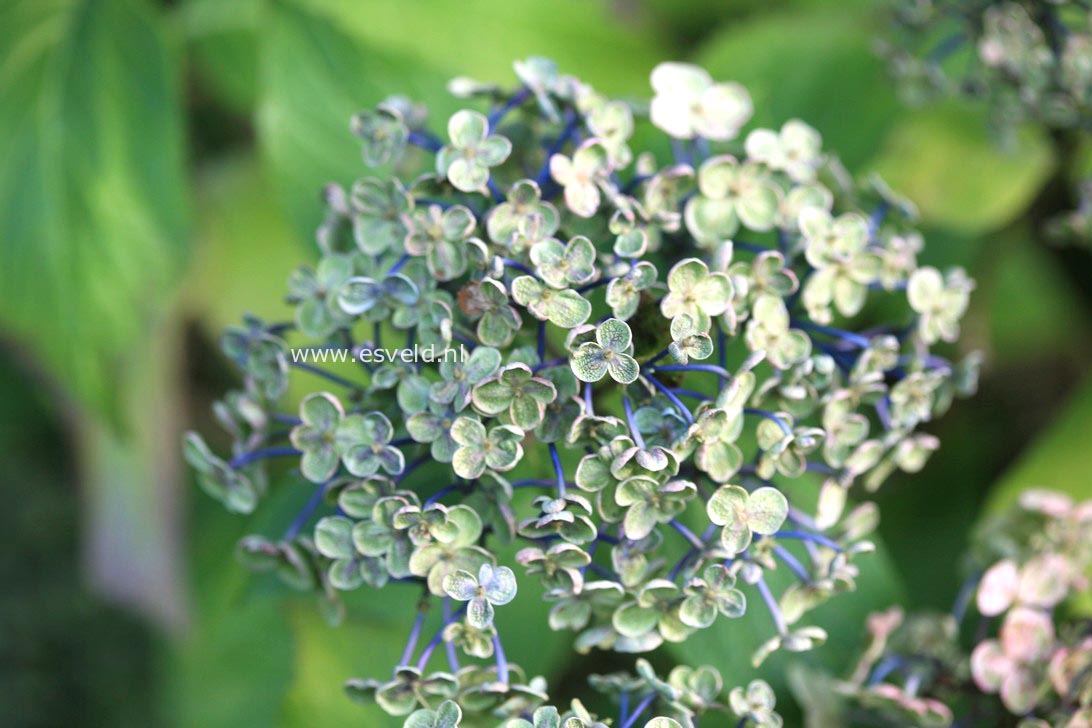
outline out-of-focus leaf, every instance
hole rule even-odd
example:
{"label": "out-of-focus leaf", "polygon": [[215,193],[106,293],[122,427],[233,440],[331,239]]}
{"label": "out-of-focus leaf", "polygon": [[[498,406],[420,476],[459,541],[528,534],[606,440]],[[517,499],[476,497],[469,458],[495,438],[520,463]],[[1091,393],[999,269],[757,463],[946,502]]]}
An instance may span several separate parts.
{"label": "out-of-focus leaf", "polygon": [[[370,49],[405,56],[419,65],[442,70],[445,75],[466,75],[514,87],[513,61],[535,55],[546,56],[558,62],[562,72],[575,74],[605,93],[648,93],[648,73],[665,55],[650,27],[641,25],[637,17],[623,15],[607,0],[553,0],[549,3],[502,0],[419,0],[411,4],[396,0],[370,0],[364,13],[359,7],[334,0],[295,0],[299,3],[334,18],[339,26]],[[474,38],[489,38],[487,43],[475,43]],[[426,100],[431,100],[438,89],[433,89]]]}
{"label": "out-of-focus leaf", "polygon": [[993,275],[982,281],[976,295],[987,298],[975,305],[989,308],[991,358],[1009,364],[1072,351],[1077,357],[1089,355],[1092,344],[1086,343],[1081,353],[1081,342],[1092,342],[1092,315],[1081,306],[1073,288],[1050,257],[1050,251],[1029,241],[1025,235],[989,243]]}
{"label": "out-of-focus leaf", "polygon": [[1028,129],[1017,135],[1015,148],[1002,151],[985,131],[985,123],[981,114],[953,104],[927,108],[904,117],[870,165],[892,186],[917,204],[925,222],[949,227],[968,234],[978,234],[998,229],[1018,216],[1033,198],[1049,174],[1053,165],[1051,152],[1042,134]]}
{"label": "out-of-focus leaf", "polygon": [[1044,488],[1062,491],[1078,499],[1092,499],[1092,450],[1089,446],[1089,434],[1092,430],[1092,380],[1087,380],[1066,404],[1061,415],[1021,456],[1017,462],[995,487],[987,506],[988,512],[999,512],[1015,503],[1023,491],[1033,488]]}
{"label": "out-of-focus leaf", "polygon": [[[567,0],[546,4],[476,0],[472,3],[438,0],[408,4],[392,0],[368,3],[366,12],[356,5],[313,0],[278,0],[271,4],[262,22],[260,132],[263,155],[270,162],[283,204],[294,224],[309,237],[321,218],[320,188],[331,180],[345,184],[369,172],[361,160],[359,143],[348,131],[350,115],[395,93],[428,103],[432,130],[443,133],[447,116],[464,104],[446,93],[446,82],[454,75],[474,75],[516,87],[511,62],[538,53],[556,58],[564,70],[578,74],[608,91],[646,92],[648,73],[660,56],[655,42],[646,34],[609,24],[604,4]],[[475,36],[491,39],[468,52],[468,27]],[[589,12],[602,17],[600,22],[587,17]]]}
{"label": "out-of-focus leaf", "polygon": [[0,319],[69,391],[101,411],[117,410],[113,402],[119,374],[132,359],[129,350],[149,328],[184,258],[188,235],[177,61],[159,23],[142,4],[125,0],[40,2],[36,0],[13,0],[0,6],[0,210]]}
{"label": "out-of-focus leaf", "polygon": [[[284,698],[283,727],[288,728],[306,728],[317,725],[354,725],[383,727],[400,725],[400,720],[386,715],[376,704],[361,705],[348,700],[342,686],[346,679],[353,677],[370,677],[389,680],[392,666],[397,662],[413,621],[413,607],[411,602],[405,610],[388,610],[386,618],[371,616],[365,620],[352,621],[332,629],[310,604],[297,606],[291,610],[291,623],[296,645],[294,677]],[[420,649],[432,634],[424,634]],[[442,658],[443,649],[439,648],[436,657]]]}
{"label": "out-of-focus leaf", "polygon": [[310,241],[323,213],[320,197],[323,185],[332,181],[347,184],[366,173],[358,142],[349,131],[350,115],[396,93],[419,99],[424,91],[443,89],[443,75],[426,69],[412,58],[371,51],[328,19],[284,0],[271,3],[262,26],[261,72],[262,94],[259,111],[259,136],[263,154],[270,165],[282,205],[289,218]]}
{"label": "out-of-focus leaf", "polygon": [[856,9],[843,9],[840,3],[835,10],[830,6],[764,15],[727,25],[704,44],[695,59],[719,79],[738,81],[750,89],[756,112],[752,124],[776,128],[791,118],[801,118],[823,134],[824,147],[838,154],[852,170],[875,153],[884,135],[901,110],[882,63],[872,51],[873,31],[868,15]]}
{"label": "out-of-focus leaf", "polygon": [[241,155],[218,160],[199,170],[197,203],[198,217],[196,250],[182,290],[186,311],[203,323],[210,338],[214,339],[228,326],[237,324],[244,313],[252,313],[269,321],[290,319],[293,311],[284,301],[288,277],[294,268],[309,259],[301,252],[295,234],[278,205],[269,182],[253,155]]}
{"label": "out-of-focus leaf", "polygon": [[230,3],[219,0],[189,0],[179,10],[181,27],[189,43],[195,68],[218,99],[237,112],[251,112],[258,100],[258,47],[257,30],[260,13],[260,0],[234,0]]}

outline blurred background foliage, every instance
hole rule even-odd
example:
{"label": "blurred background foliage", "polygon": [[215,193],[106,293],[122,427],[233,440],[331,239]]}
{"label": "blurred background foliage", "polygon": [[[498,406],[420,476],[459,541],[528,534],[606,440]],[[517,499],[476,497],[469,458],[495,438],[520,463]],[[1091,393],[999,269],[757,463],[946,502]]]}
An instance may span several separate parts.
{"label": "blurred background foliage", "polygon": [[[434,125],[457,107],[443,86],[455,74],[511,83],[511,60],[542,53],[612,95],[647,95],[647,73],[659,59],[690,59],[748,86],[756,102],[756,124],[777,125],[796,115],[812,123],[856,175],[875,171],[920,205],[929,265],[965,265],[978,280],[963,345],[986,352],[980,395],[960,405],[934,429],[945,445],[918,476],[895,478],[880,495],[882,549],[870,562],[858,595],[836,599],[820,616],[833,635],[827,647],[805,658],[836,665],[859,634],[863,615],[897,600],[945,610],[962,582],[958,555],[976,521],[1029,486],[1046,485],[1092,498],[1091,260],[1087,250],[1051,248],[1039,240],[1038,225],[1052,210],[1057,153],[1047,135],[1029,127],[1005,150],[988,137],[983,110],[955,103],[905,109],[873,48],[885,26],[883,6],[868,0],[366,0],[1,0],[0,5],[0,470],[6,493],[0,521],[6,544],[0,605],[0,725],[235,726],[386,725],[385,720],[346,700],[338,686],[349,676],[379,674],[395,661],[410,621],[413,595],[393,587],[381,595],[353,593],[346,625],[329,629],[310,602],[243,571],[230,554],[244,532],[276,532],[302,499],[291,473],[260,515],[242,520],[200,495],[179,464],[178,435],[186,425],[210,433],[209,402],[234,381],[216,346],[218,332],[248,311],[279,320],[285,279],[295,264],[314,257],[313,230],[321,215],[319,189],[328,181],[347,183],[366,172],[347,124],[351,113],[398,91],[430,104]],[[580,693],[585,675],[629,666],[629,659],[571,655],[568,634],[547,637],[543,604],[524,598],[502,615],[513,626],[509,656],[548,678],[559,701]],[[717,664],[733,684],[744,680],[754,639],[745,618],[654,658]],[[781,685],[787,662],[779,657],[765,670]]]}

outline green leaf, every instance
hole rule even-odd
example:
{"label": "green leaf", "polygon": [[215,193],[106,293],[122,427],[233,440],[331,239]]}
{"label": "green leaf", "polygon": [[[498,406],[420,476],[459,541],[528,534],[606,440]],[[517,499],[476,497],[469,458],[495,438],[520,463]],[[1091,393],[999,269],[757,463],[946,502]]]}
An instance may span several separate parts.
{"label": "green leaf", "polygon": [[1017,135],[1015,148],[1009,151],[1000,150],[987,133],[983,116],[953,104],[930,108],[904,117],[870,165],[892,187],[915,202],[925,223],[937,224],[964,233],[982,233],[1001,228],[1026,209],[1052,170],[1053,162],[1048,143],[1043,135],[1028,129]]}
{"label": "green leaf", "polygon": [[837,152],[851,169],[874,154],[881,138],[903,109],[896,98],[883,61],[872,50],[876,30],[868,13],[847,11],[839,4],[835,10],[829,5],[812,9],[796,9],[764,14],[725,26],[701,46],[695,61],[707,68],[716,80],[735,80],[747,87],[754,101],[755,116],[743,132],[760,126],[778,130],[786,120],[801,118],[822,133],[824,148]]}
{"label": "green leaf", "polygon": [[1092,499],[1092,480],[1087,476],[1092,470],[1092,451],[1088,446],[1088,434],[1092,429],[1092,379],[1088,379],[1064,406],[1061,415],[1029,447],[995,487],[988,501],[987,510],[994,513],[1002,511],[1015,503],[1023,491],[1034,488],[1043,488],[1065,492],[1077,499]]}
{"label": "green leaf", "polygon": [[0,320],[82,401],[117,417],[114,385],[131,358],[126,352],[153,323],[184,260],[188,230],[178,63],[159,23],[141,4],[124,0],[105,2],[76,1],[43,3],[30,0],[4,3],[0,15],[0,156],[5,160],[0,175],[0,289]]}
{"label": "green leaf", "polygon": [[[263,155],[270,165],[282,205],[299,232],[309,240],[324,214],[319,195],[322,186],[331,181],[347,183],[363,175],[364,169],[356,140],[349,131],[351,114],[374,105],[393,93],[434,100],[444,85],[445,77],[423,65],[420,61],[367,45],[332,19],[305,8],[306,3],[278,0],[269,5],[262,28],[260,77],[261,95],[258,117],[259,141]],[[454,109],[453,99],[431,109],[436,118],[443,118]]]}

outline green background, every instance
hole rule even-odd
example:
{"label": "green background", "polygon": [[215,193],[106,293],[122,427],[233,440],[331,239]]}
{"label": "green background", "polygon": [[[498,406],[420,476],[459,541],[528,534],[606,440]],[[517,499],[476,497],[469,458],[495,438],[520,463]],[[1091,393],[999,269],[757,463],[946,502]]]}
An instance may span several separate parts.
{"label": "green background", "polygon": [[[1032,485],[1092,496],[1091,262],[1087,250],[1047,247],[1035,231],[1051,196],[1059,160],[1046,134],[1022,129],[1014,146],[1001,150],[988,135],[983,110],[951,102],[913,110],[900,104],[873,45],[885,27],[881,6],[861,0],[615,0],[176,0],[0,0],[0,518],[5,547],[0,594],[0,721],[1,725],[218,726],[386,725],[383,718],[344,699],[339,686],[346,677],[382,675],[396,659],[412,617],[413,595],[397,589],[352,595],[346,625],[327,628],[312,602],[244,572],[230,552],[244,532],[273,533],[298,506],[300,491],[286,486],[253,518],[232,517],[197,492],[178,455],[181,430],[211,431],[207,405],[234,381],[216,346],[217,333],[247,311],[279,320],[285,281],[294,264],[314,257],[313,230],[322,213],[318,191],[326,181],[350,182],[365,172],[347,123],[351,113],[398,91],[431,104],[433,125],[456,107],[443,85],[456,74],[512,84],[511,60],[541,53],[610,94],[647,97],[647,73],[661,59],[690,59],[751,89],[757,124],[777,125],[794,116],[810,121],[855,174],[875,171],[919,204],[927,242],[924,263],[966,266],[979,281],[960,347],[985,352],[981,392],[932,427],[944,445],[919,476],[894,478],[881,493],[881,552],[868,561],[858,595],[838,599],[817,618],[832,631],[832,644],[804,660],[837,665],[857,639],[863,614],[895,602],[946,609],[962,581],[958,556],[975,521]],[[547,677],[559,702],[580,694],[587,673],[631,667],[630,657],[572,655],[567,634],[549,635],[532,587],[500,616],[510,658]],[[769,625],[747,618],[655,655],[654,662],[711,662],[724,670],[731,685],[749,679],[746,656]],[[787,662],[777,655],[766,670],[779,683]]]}

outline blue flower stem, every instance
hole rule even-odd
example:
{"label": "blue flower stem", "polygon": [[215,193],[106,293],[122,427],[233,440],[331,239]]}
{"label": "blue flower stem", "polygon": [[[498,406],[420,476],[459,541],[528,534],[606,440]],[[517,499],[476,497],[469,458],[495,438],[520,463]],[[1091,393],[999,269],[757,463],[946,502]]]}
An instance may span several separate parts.
{"label": "blue flower stem", "polygon": [[889,397],[887,395],[876,401],[874,406],[878,417],[885,430],[891,430],[891,425],[889,407]]}
{"label": "blue flower stem", "polygon": [[565,365],[569,360],[565,357],[559,357],[544,361],[532,368],[532,373],[537,373],[545,369],[553,368]]}
{"label": "blue flower stem", "polygon": [[726,380],[730,380],[733,376],[726,369],[716,365],[708,364],[668,364],[653,367],[653,371],[672,372],[704,372],[713,373]]}
{"label": "blue flower stem", "polygon": [[759,253],[769,252],[773,249],[762,245],[740,241],[733,241],[732,243],[733,247],[745,251]]}
{"label": "blue flower stem", "polygon": [[286,529],[284,536],[285,540],[290,541],[295,538],[322,501],[322,499],[329,481],[317,485],[312,494],[301,510]]}
{"label": "blue flower stem", "polygon": [[594,411],[593,392],[592,383],[588,382],[584,384],[584,397],[587,413],[590,417],[594,415]]}
{"label": "blue flower stem", "polygon": [[785,635],[787,632],[787,626],[780,609],[769,588],[761,576],[755,583],[755,584],[769,611],[779,635]]}
{"label": "blue flower stem", "polygon": [[[560,151],[564,144],[573,138],[580,120],[580,116],[570,110],[567,113],[568,118],[565,126],[553,144],[545,152],[543,165],[535,176],[535,181],[541,189],[550,179],[550,160],[552,156]],[[543,190],[543,196],[545,197],[545,190]]]}
{"label": "blue flower stem", "polygon": [[401,666],[408,665],[415,651],[425,619],[425,609],[419,609],[405,647],[397,666]]}
{"label": "blue flower stem", "polygon": [[645,364],[650,367],[658,361],[670,354],[670,346],[661,351]]}
{"label": "blue flower stem", "polygon": [[361,385],[332,373],[313,365],[302,362],[289,361],[289,365],[295,368],[317,375],[346,388],[357,391],[363,391],[364,389]]}
{"label": "blue flower stem", "polygon": [[272,414],[271,419],[275,422],[293,426],[302,424],[302,420],[296,416],[284,414]]}
{"label": "blue flower stem", "polygon": [[821,545],[832,549],[838,552],[842,552],[842,547],[836,542],[820,534],[798,531],[779,531],[773,535],[776,538],[788,538],[806,541]]}
{"label": "blue flower stem", "polygon": [[502,257],[500,259],[503,265],[506,267],[512,268],[538,279],[537,274],[531,269],[525,265],[517,261],[507,258]]}
{"label": "blue flower stem", "polygon": [[544,359],[546,347],[546,321],[539,321],[537,329],[537,354],[540,360]]}
{"label": "blue flower stem", "polygon": [[395,483],[400,483],[405,479],[416,469],[427,462],[431,462],[431,456],[427,454],[418,457],[408,463],[401,473],[395,478]]}
{"label": "blue flower stem", "polygon": [[630,695],[628,691],[623,691],[620,696],[620,709],[619,722],[621,723],[628,719]]}
{"label": "blue flower stem", "polygon": [[487,180],[487,186],[495,202],[500,203],[506,199],[503,194],[491,176]]}
{"label": "blue flower stem", "polygon": [[403,254],[388,270],[386,274],[388,276],[396,274],[409,260],[411,256],[408,254]]}
{"label": "blue flower stem", "polygon": [[237,456],[229,462],[229,467],[236,469],[256,461],[268,458],[279,457],[300,456],[302,452],[292,447],[276,447],[255,450]]}
{"label": "blue flower stem", "polygon": [[508,664],[504,650],[500,639],[499,634],[495,634],[493,638],[495,653],[497,676],[499,682],[505,685],[509,685],[509,675]]}
{"label": "blue flower stem", "polygon": [[773,549],[774,553],[797,575],[800,580],[806,583],[812,581],[808,572],[803,566],[787,549],[779,545],[775,545]]}
{"label": "blue flower stem", "polygon": [[787,435],[792,435],[792,429],[784,419],[773,413],[765,410],[750,408],[745,408],[743,411],[745,415],[753,415],[763,417],[776,423],[783,432]]}
{"label": "blue flower stem", "polygon": [[566,485],[565,474],[561,463],[559,454],[555,443],[549,443],[548,447],[555,470],[558,499],[564,498],[566,494]]}
{"label": "blue flower stem", "polygon": [[410,131],[407,137],[407,141],[413,145],[433,153],[437,152],[443,147],[442,143],[428,132],[420,131]]}
{"label": "blue flower stem", "polygon": [[447,495],[458,490],[458,485],[452,484],[442,488],[430,496],[422,504],[426,507],[438,501]]}
{"label": "blue flower stem", "polygon": [[701,401],[706,401],[711,399],[709,395],[691,389],[675,387],[671,390],[679,396],[691,398]]}
{"label": "blue flower stem", "polygon": [[445,627],[449,624],[459,619],[466,610],[467,605],[463,604],[460,608],[448,617],[445,617],[443,623],[428,644],[427,644],[417,662],[416,667],[420,672],[424,672],[426,666],[432,654],[435,649],[443,639],[443,632]]}
{"label": "blue flower stem", "polygon": [[627,422],[630,432],[637,447],[643,450],[645,449],[645,444],[636,423],[634,414],[629,397],[623,394],[623,405]]}
{"label": "blue flower stem", "polygon": [[616,279],[609,277],[604,277],[590,283],[585,284],[576,289],[579,294],[607,284]]}
{"label": "blue flower stem", "polygon": [[717,334],[718,363],[721,368],[726,370],[727,352],[727,333],[722,325],[719,321],[716,324]]}
{"label": "blue flower stem", "polygon": [[645,375],[645,378],[657,389],[668,398],[687,422],[687,424],[694,424],[694,418],[692,414],[683,402],[667,387],[650,375]]}
{"label": "blue flower stem", "polygon": [[667,575],[668,581],[674,581],[678,574],[684,567],[688,561],[703,550],[706,543],[717,532],[718,528],[714,523],[709,525],[701,538],[701,549],[693,545],[672,568]]}
{"label": "blue flower stem", "polygon": [[[450,670],[454,674],[458,672],[459,668],[459,662],[455,645],[453,642],[445,642],[445,649]],[[443,616],[444,624],[449,624],[452,618],[450,597],[445,597],[443,601]]]}
{"label": "blue flower stem", "polygon": [[524,103],[532,94],[531,90],[525,87],[521,87],[521,89],[516,93],[502,106],[491,112],[488,118],[489,129],[492,131],[507,113]]}
{"label": "blue flower stem", "polygon": [[655,698],[656,694],[652,692],[642,700],[634,709],[632,713],[626,721],[622,723],[621,728],[632,728],[637,721],[641,716],[649,707]]}
{"label": "blue flower stem", "polygon": [[692,547],[699,550],[704,549],[705,545],[703,541],[700,539],[684,525],[676,519],[672,519],[669,523],[673,528],[683,536]]}
{"label": "blue flower stem", "polygon": [[456,331],[452,331],[452,338],[464,345],[473,350],[477,346],[476,342],[464,335]]}
{"label": "blue flower stem", "polygon": [[812,331],[830,336],[862,348],[868,347],[871,344],[868,338],[855,333],[821,325],[810,322],[793,319],[791,322],[791,326],[807,331]]}

